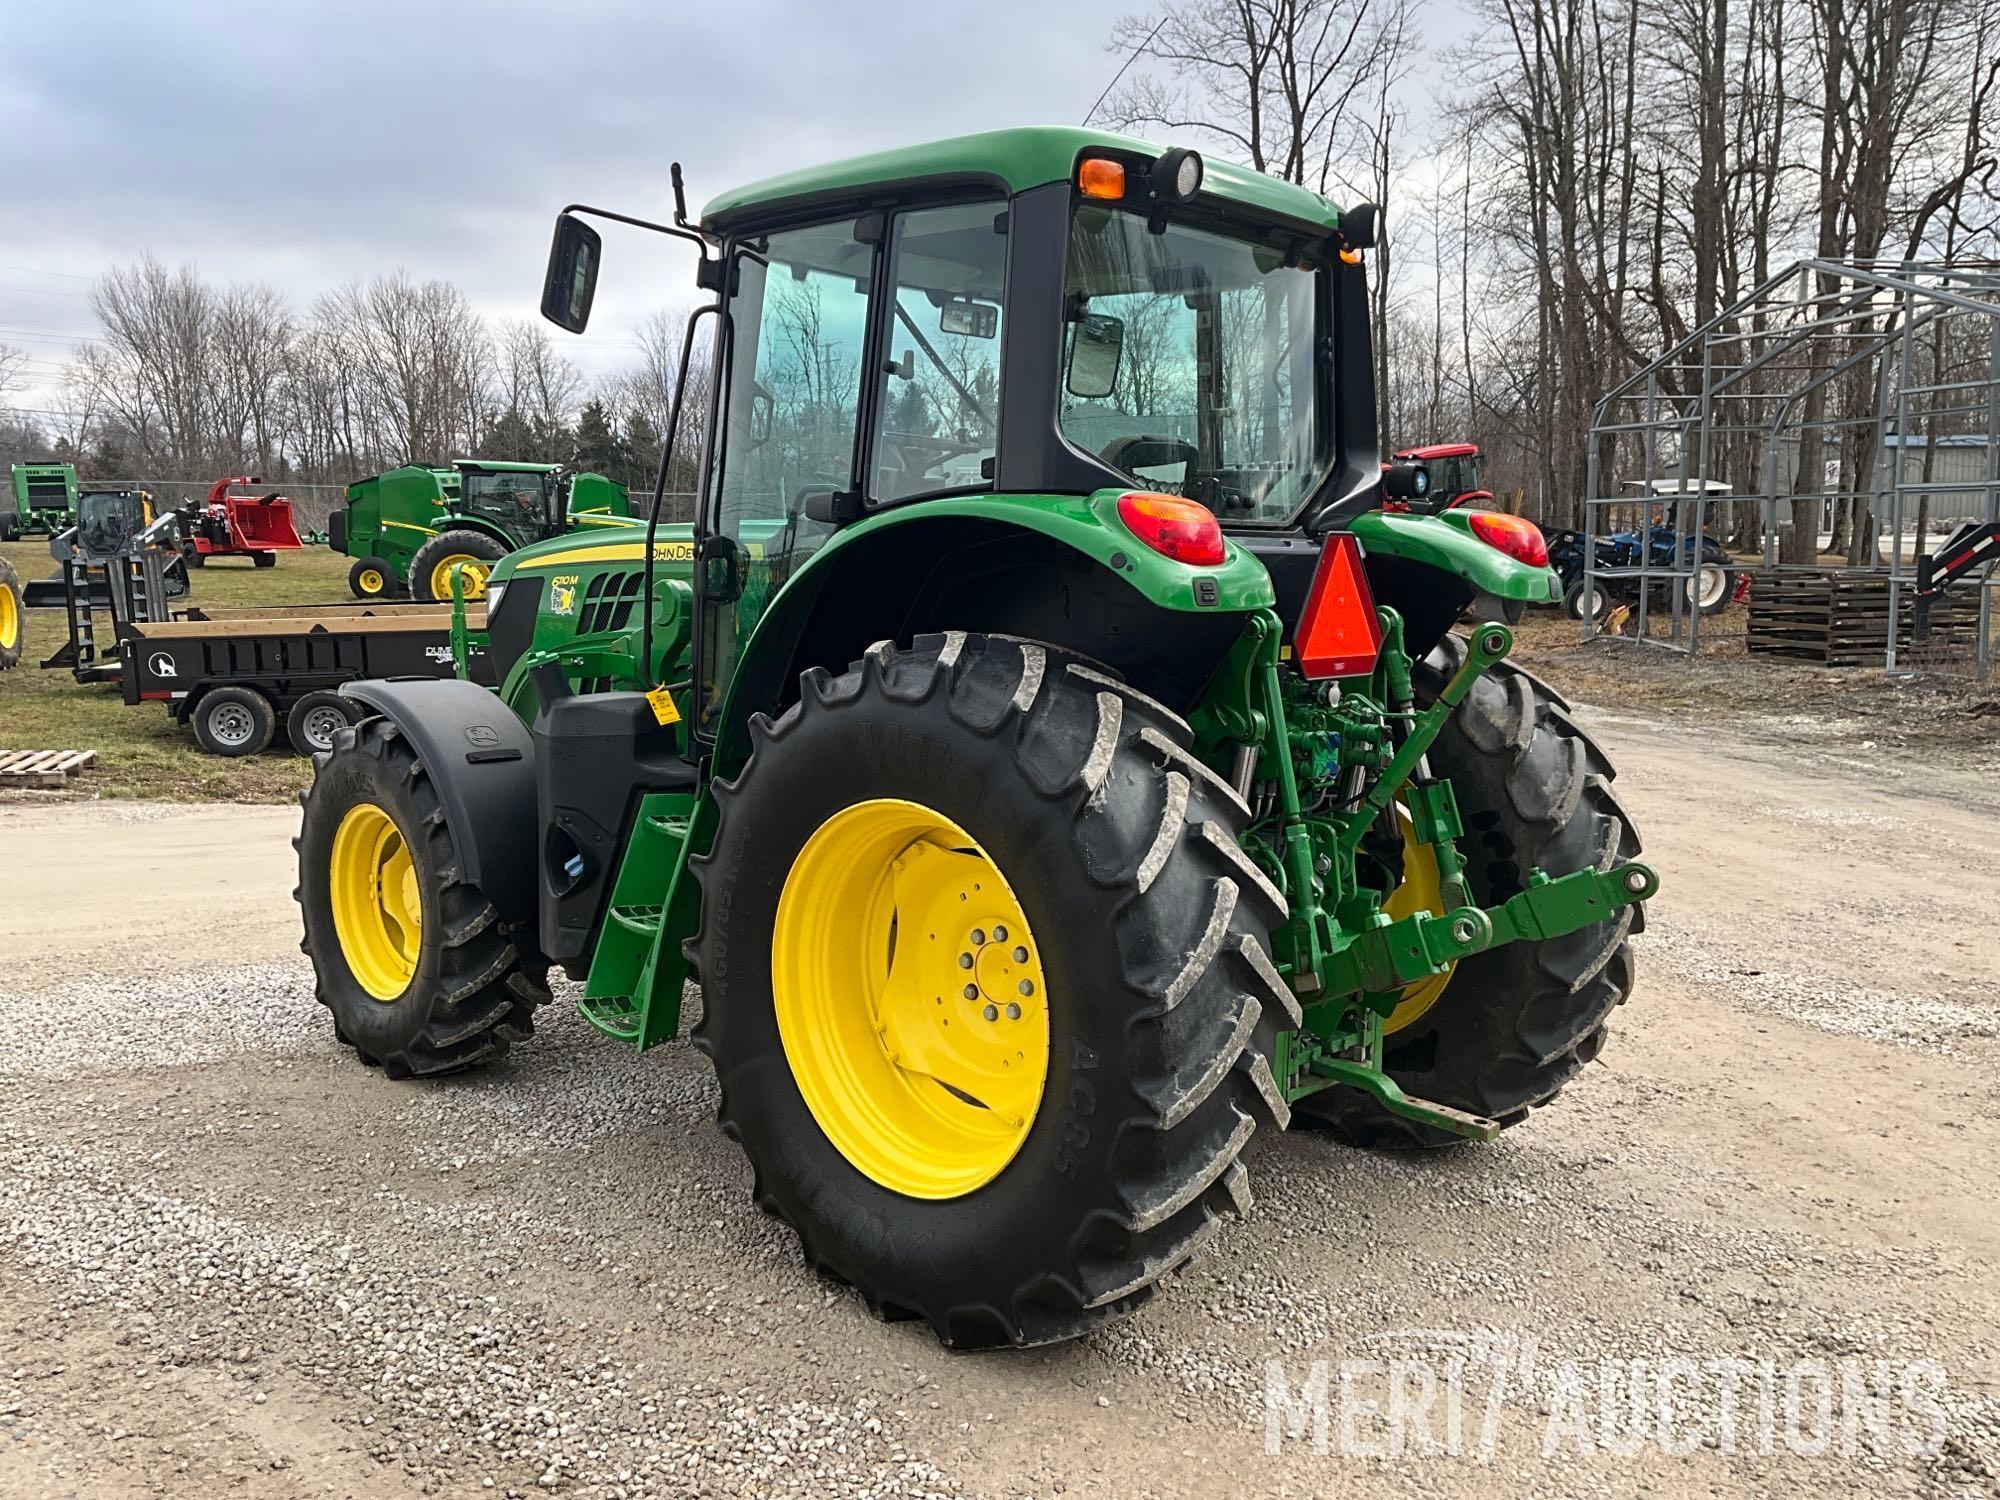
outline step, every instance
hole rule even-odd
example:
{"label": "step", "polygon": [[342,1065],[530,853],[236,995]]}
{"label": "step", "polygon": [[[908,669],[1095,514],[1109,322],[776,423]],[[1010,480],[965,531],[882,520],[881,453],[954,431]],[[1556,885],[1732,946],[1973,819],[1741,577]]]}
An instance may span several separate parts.
{"label": "step", "polygon": [[579,1010],[588,1022],[606,1034],[620,1040],[633,1041],[637,1039],[642,1018],[640,1008],[631,997],[619,996],[584,998],[579,1003]]}
{"label": "step", "polygon": [[661,925],[663,907],[659,905],[634,905],[630,906],[614,906],[610,908],[610,916],[619,926],[635,934],[649,939],[656,935]]}

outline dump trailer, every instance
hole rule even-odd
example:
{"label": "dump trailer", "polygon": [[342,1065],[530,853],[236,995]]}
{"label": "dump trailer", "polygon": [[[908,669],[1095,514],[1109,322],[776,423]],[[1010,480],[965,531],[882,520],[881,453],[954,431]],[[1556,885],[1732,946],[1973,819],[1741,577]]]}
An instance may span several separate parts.
{"label": "dump trailer", "polygon": [[[297,843],[304,941],[335,1038],[393,1079],[432,1078],[488,1063],[529,1038],[555,968],[577,980],[583,1016],[616,1043],[645,1051],[677,1036],[686,981],[702,990],[693,1040],[718,1075],[720,1128],[750,1157],[756,1201],[795,1229],[806,1257],[884,1317],[918,1317],[955,1348],[1066,1339],[1138,1308],[1252,1202],[1248,1148],[1257,1133],[1310,1122],[1357,1146],[1435,1146],[1490,1138],[1556,1097],[1604,1045],[1606,1018],[1633,988],[1629,938],[1658,882],[1612,789],[1612,767],[1549,687],[1511,665],[1505,625],[1452,628],[1473,598],[1554,599],[1540,532],[1524,519],[1384,512],[1419,485],[1411,466],[1379,462],[1366,263],[1379,215],[1185,150],[1081,129],[1004,130],[805,170],[734,192],[664,225],[575,205],[557,218],[542,311],[572,333],[586,325],[604,247],[589,218],[654,230],[693,246],[706,303],[688,325],[684,373],[706,325],[704,476],[692,525],[553,537],[510,554],[490,574],[485,635],[496,692],[467,682],[358,682],[341,689],[364,714],[315,765]],[[1337,1170],[1325,1154],[1274,1153],[1268,1171]],[[820,379],[830,362],[863,373],[845,393]]]}
{"label": "dump trailer", "polygon": [[[282,729],[294,749],[306,754],[329,751],[337,728],[354,723],[362,714],[358,701],[338,694],[340,686],[368,678],[442,678],[455,676],[453,606],[449,604],[376,602],[240,608],[188,608],[173,619],[133,622],[120,628],[119,681],[127,705],[158,702],[211,753],[231,757],[261,753]],[[460,641],[468,676],[476,682],[485,676],[485,651]],[[475,605],[465,612],[460,632],[483,629],[483,610]]]}
{"label": "dump trailer", "polygon": [[447,466],[408,465],[355,482],[346,489],[346,505],[329,517],[330,546],[354,559],[348,583],[356,598],[371,599],[406,593],[425,601],[450,599],[452,575],[461,575],[465,598],[480,598],[493,563],[517,546],[574,529],[630,525],[626,487],[596,473],[566,471],[557,465],[463,461]]}
{"label": "dump trailer", "polygon": [[292,499],[281,494],[239,494],[239,487],[263,485],[257,476],[234,476],[215,480],[204,502],[181,509],[182,548],[189,567],[203,567],[213,557],[247,556],[257,568],[275,566],[279,551],[298,549],[304,545],[294,525]]}
{"label": "dump trailer", "polygon": [[11,466],[11,495],[0,503],[0,541],[12,541],[35,535],[53,536],[75,523],[79,488],[75,467],[68,464],[18,465]]}

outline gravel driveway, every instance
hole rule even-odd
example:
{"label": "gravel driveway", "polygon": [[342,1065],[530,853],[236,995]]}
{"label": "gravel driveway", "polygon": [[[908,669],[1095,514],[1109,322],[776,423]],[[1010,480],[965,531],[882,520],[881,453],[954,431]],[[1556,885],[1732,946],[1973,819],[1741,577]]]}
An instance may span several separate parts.
{"label": "gravel driveway", "polygon": [[[12,891],[0,920],[0,1496],[805,1495],[1480,1495],[1993,1494],[2000,1485],[2000,1108],[2000,794],[1972,774],[1899,767],[1636,717],[1585,716],[1612,752],[1667,889],[1640,944],[1641,985],[1598,1063],[1553,1107],[1493,1145],[1419,1157],[1358,1155],[1302,1130],[1258,1144],[1251,1162],[1258,1210],[1136,1318],[1073,1345],[1010,1355],[948,1356],[920,1326],[881,1324],[802,1266],[789,1233],[753,1210],[743,1159],[712,1127],[713,1079],[683,1041],[637,1058],[557,1006],[535,1040],[490,1074],[430,1085],[389,1083],[336,1048],[296,947],[290,809],[0,804],[0,847]],[[1841,1440],[1842,1393],[1823,1455],[1705,1428],[1688,1444],[1616,1442],[1604,1380],[1683,1359],[1712,1405],[1718,1359],[1797,1381],[1797,1369],[1933,1372],[1878,1442]],[[1410,1424],[1397,1362],[1494,1402],[1488,1427],[1451,1437],[1443,1403]],[[1332,1361],[1328,1451],[1314,1451],[1312,1361]]]}

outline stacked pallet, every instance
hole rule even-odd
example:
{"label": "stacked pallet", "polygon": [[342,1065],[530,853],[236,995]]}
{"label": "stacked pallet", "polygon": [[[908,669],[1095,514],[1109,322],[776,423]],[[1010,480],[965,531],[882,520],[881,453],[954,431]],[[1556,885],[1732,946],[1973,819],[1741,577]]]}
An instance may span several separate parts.
{"label": "stacked pallet", "polygon": [[[1871,569],[1829,569],[1791,572],[1758,571],[1750,587],[1747,650],[1835,667],[1884,667],[1890,620],[1889,586],[1886,576]],[[1899,661],[1914,653],[1930,656],[1955,656],[1972,648],[1977,619],[1977,596],[1943,596],[1931,603],[1929,640],[1921,648],[1913,645],[1915,588],[1906,580],[1898,591],[1895,626]]]}
{"label": "stacked pallet", "polygon": [[0,751],[0,788],[36,787],[41,788],[62,787],[72,775],[95,763],[96,751]]}

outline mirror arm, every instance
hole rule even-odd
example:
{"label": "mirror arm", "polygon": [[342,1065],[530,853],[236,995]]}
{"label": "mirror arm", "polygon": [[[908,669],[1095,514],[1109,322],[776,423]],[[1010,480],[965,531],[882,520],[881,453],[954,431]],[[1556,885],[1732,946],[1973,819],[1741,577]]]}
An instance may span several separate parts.
{"label": "mirror arm", "polygon": [[945,364],[937,352],[898,301],[894,306],[896,315],[913,337],[969,410],[997,432],[997,422],[993,415],[985,410],[974,395]]}
{"label": "mirror arm", "polygon": [[662,224],[581,203],[572,203],[562,209],[561,214],[592,216],[659,233],[694,243],[699,247],[704,261],[710,259],[709,252],[716,242],[696,230]]}

